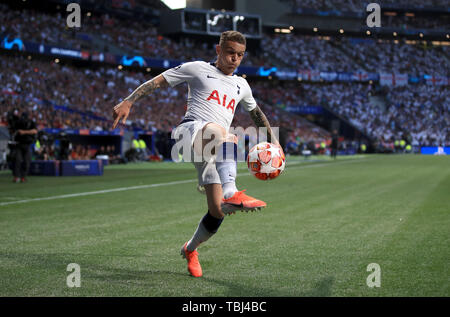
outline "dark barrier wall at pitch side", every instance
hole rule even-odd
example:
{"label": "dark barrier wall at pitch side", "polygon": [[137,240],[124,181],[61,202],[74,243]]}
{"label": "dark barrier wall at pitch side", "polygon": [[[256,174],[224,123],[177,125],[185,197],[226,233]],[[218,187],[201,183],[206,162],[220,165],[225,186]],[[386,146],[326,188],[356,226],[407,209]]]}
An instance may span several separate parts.
{"label": "dark barrier wall at pitch side", "polygon": [[103,164],[102,160],[72,160],[70,161],[61,161],[61,176],[86,176],[103,175]]}
{"label": "dark barrier wall at pitch side", "polygon": [[36,160],[31,162],[29,171],[30,175],[52,176],[59,176],[60,174],[60,161],[54,160],[45,161],[43,160]]}
{"label": "dark barrier wall at pitch side", "polygon": [[103,170],[104,165],[102,160],[81,160],[59,161],[54,160],[50,161],[41,161],[37,160],[31,162],[30,169],[30,175],[53,176],[99,176],[103,175]]}

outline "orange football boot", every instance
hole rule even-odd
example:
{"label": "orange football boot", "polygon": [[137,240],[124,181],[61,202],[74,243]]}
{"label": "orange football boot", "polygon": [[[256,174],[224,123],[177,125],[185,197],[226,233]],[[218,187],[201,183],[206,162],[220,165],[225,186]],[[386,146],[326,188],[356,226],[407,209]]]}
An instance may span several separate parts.
{"label": "orange football boot", "polygon": [[188,251],[187,248],[187,243],[189,242],[186,242],[183,247],[181,251],[181,255],[187,260],[189,273],[194,277],[201,277],[202,275],[202,269],[200,264],[198,260],[198,253],[196,250],[192,251]]}
{"label": "orange football boot", "polygon": [[222,199],[221,208],[222,206],[222,211],[226,214],[234,213],[239,210],[244,211],[254,211],[259,210],[267,206],[265,202],[249,196],[244,193],[247,190],[241,190],[243,191],[238,191],[231,197],[227,199]]}

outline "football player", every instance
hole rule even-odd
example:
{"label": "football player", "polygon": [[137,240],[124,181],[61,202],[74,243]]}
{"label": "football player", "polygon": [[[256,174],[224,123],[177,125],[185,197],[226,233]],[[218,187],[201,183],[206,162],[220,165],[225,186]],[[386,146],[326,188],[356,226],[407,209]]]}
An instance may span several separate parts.
{"label": "football player", "polygon": [[[219,43],[216,47],[217,59],[213,64],[201,61],[189,62],[165,71],[154,78],[142,84],[129,96],[113,108],[114,129],[121,119],[125,123],[133,104],[138,100],[159,88],[172,87],[185,82],[188,84],[187,110],[183,120],[172,133],[173,136],[188,135],[190,139],[192,153],[204,154],[203,150],[208,144],[212,144],[211,156],[202,156],[202,162],[193,162],[198,173],[199,185],[203,187],[206,194],[208,211],[201,220],[191,239],[184,244],[181,250],[181,255],[187,259],[188,270],[193,277],[202,277],[202,269],[198,260],[197,247],[215,234],[222,222],[225,214],[231,213],[237,210],[254,210],[266,207],[266,203],[245,194],[245,190],[239,191],[236,187],[237,164],[236,159],[237,137],[228,133],[238,104],[242,105],[249,113],[257,127],[266,127],[268,132],[267,141],[279,145],[266,117],[254,100],[251,89],[244,78],[233,74],[243,59],[246,48],[246,39],[242,34],[236,31],[225,31],[221,35]],[[216,159],[220,153],[222,159]]]}

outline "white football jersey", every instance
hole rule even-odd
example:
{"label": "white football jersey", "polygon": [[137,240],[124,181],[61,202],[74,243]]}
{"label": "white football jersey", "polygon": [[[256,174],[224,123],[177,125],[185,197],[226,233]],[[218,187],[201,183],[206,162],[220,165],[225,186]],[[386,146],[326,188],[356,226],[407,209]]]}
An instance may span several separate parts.
{"label": "white football jersey", "polygon": [[217,123],[222,126],[228,131],[233,119],[238,104],[242,104],[245,110],[250,111],[256,107],[256,102],[253,97],[251,89],[247,82],[244,78],[235,75],[227,76],[213,64],[201,61],[188,62],[161,73],[171,87],[173,87],[183,82],[187,82],[188,86],[187,110],[185,115],[185,119],[199,120]]}

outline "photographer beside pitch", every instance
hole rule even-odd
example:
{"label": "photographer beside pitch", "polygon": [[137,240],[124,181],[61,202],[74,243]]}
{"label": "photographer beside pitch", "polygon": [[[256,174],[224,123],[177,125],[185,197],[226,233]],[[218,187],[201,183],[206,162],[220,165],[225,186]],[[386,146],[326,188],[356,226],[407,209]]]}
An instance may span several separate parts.
{"label": "photographer beside pitch", "polygon": [[[199,146],[202,150],[212,141],[215,155],[210,159],[203,157],[203,162],[194,162],[198,175],[199,185],[204,186],[207,199],[208,211],[199,224],[192,238],[184,244],[181,253],[188,261],[188,270],[192,276],[198,277],[202,276],[202,270],[198,260],[197,247],[215,234],[222,222],[225,214],[239,210],[252,210],[266,207],[266,203],[247,195],[242,191],[238,191],[236,187],[237,161],[236,157],[237,137],[228,133],[237,105],[241,104],[249,113],[257,127],[266,127],[268,132],[268,141],[279,146],[279,142],[275,139],[269,123],[266,117],[254,100],[251,89],[245,79],[233,74],[242,61],[246,48],[246,39],[241,33],[234,31],[226,31],[221,34],[219,43],[216,47],[217,59],[213,64],[201,61],[189,62],[168,70],[141,85],[129,96],[113,108],[114,129],[120,120],[125,123],[133,104],[138,100],[158,88],[173,87],[184,82],[188,83],[188,90],[187,109],[184,119],[174,131],[174,135],[189,135],[192,141],[191,152]],[[214,159],[220,154],[224,154],[224,160],[219,160]],[[207,135],[212,137],[207,139],[202,137]]]}
{"label": "photographer beside pitch", "polygon": [[34,143],[38,132],[35,122],[29,118],[26,112],[20,113],[16,108],[8,117],[8,122],[10,133],[14,143],[11,155],[12,159],[14,182],[17,183],[22,182],[22,183],[26,182],[26,177],[27,177],[31,161],[31,144]]}

